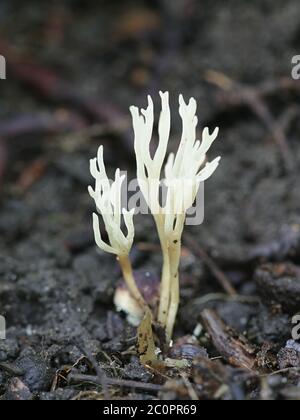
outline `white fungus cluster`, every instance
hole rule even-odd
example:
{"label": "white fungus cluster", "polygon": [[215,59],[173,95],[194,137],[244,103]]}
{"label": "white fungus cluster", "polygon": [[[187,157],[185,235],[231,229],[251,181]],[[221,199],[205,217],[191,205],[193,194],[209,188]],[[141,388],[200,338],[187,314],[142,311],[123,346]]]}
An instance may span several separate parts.
{"label": "white fungus cluster", "polygon": [[[102,216],[108,236],[110,244],[106,244],[102,239],[98,215],[94,212],[93,217],[93,227],[97,246],[104,251],[110,253],[120,256],[129,254],[133,244],[134,236],[134,226],[133,222],[134,210],[128,211],[121,208],[121,197],[122,185],[126,176],[120,174],[120,169],[117,169],[114,182],[111,185],[106,172],[103,155],[103,146],[100,146],[97,157],[90,161],[90,170],[91,174],[95,180],[95,190],[89,185],[89,193],[94,200],[98,211]],[[127,237],[122,230],[122,215],[127,229]]]}
{"label": "white fungus cluster", "polygon": [[[157,318],[158,322],[165,328],[167,337],[171,339],[179,302],[179,269],[181,250],[181,240],[186,218],[186,213],[193,204],[196,198],[201,184],[211,176],[219,165],[220,157],[216,158],[212,162],[206,163],[206,154],[218,135],[218,127],[210,134],[207,127],[202,131],[202,140],[197,140],[196,133],[198,121],[196,115],[197,105],[195,99],[191,98],[187,105],[180,94],[179,99],[179,113],[182,120],[182,136],[177,153],[167,156],[171,125],[171,116],[169,104],[169,94],[160,92],[161,100],[161,111],[158,127],[158,144],[153,154],[151,146],[154,124],[154,112],[152,99],[148,95],[148,105],[146,109],[130,108],[133,123],[134,135],[134,145],[137,168],[137,178],[140,189],[154,218],[158,232],[163,254],[163,265],[160,295],[160,301]],[[90,187],[90,195],[94,198],[98,212],[102,214],[110,244],[103,243],[100,232],[98,215],[94,214],[94,228],[96,243],[102,250],[113,253],[119,256],[128,256],[134,239],[133,211],[121,210],[120,201],[122,183],[124,179],[117,170],[114,183],[110,185],[107,177],[103,160],[103,148],[99,147],[98,158],[91,161],[91,172],[96,181],[95,191]],[[130,281],[134,283],[129,257],[126,261],[127,268],[123,271],[125,279],[129,276],[126,270],[131,272]],[[163,175],[166,192],[165,202],[161,203],[160,194]],[[121,227],[122,215],[127,229],[127,237],[123,233]]]}
{"label": "white fungus cluster", "polygon": [[[98,156],[90,161],[90,170],[91,174],[95,180],[95,189],[89,186],[89,193],[94,200],[97,210],[102,216],[110,244],[105,243],[102,238],[99,219],[96,213],[93,214],[93,225],[95,240],[98,247],[103,251],[117,255],[128,288],[131,295],[135,299],[142,310],[146,306],[143,298],[136,284],[133,274],[129,256],[133,244],[134,236],[134,225],[133,223],[134,209],[128,211],[121,206],[122,186],[125,176],[121,176],[119,168],[117,169],[114,182],[110,183],[105,168],[103,156],[103,147],[101,146],[98,151]],[[122,232],[122,220],[123,218],[127,231],[127,236]]]}
{"label": "white fungus cluster", "polygon": [[[182,95],[179,96],[179,111],[182,121],[182,137],[177,154],[170,154],[165,167],[165,185],[169,187],[166,206],[161,207],[159,201],[159,188],[164,164],[166,160],[171,124],[171,117],[169,105],[169,92],[160,92],[162,106],[158,129],[159,137],[158,147],[152,159],[150,147],[152,137],[154,121],[154,113],[152,97],[148,96],[148,108],[140,110],[132,105],[130,109],[132,115],[135,140],[135,150],[137,166],[137,176],[141,190],[153,215],[166,214],[165,227],[167,232],[174,223],[177,215],[184,214],[194,203],[200,184],[209,178],[216,169],[220,160],[220,156],[202,168],[206,158],[206,154],[213,142],[217,137],[219,129],[217,127],[211,135],[207,127],[203,130],[202,141],[196,139],[196,129],[198,121],[196,114],[197,105],[195,99],[191,98],[188,104],[185,103]],[[186,187],[179,190],[176,186]]]}

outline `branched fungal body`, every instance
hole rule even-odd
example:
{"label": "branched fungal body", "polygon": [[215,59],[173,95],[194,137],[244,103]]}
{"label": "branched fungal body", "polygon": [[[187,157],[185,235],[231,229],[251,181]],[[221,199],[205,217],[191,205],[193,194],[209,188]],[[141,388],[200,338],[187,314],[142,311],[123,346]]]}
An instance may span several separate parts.
{"label": "branched fungal body", "polygon": [[[98,247],[104,251],[113,254],[117,256],[128,288],[133,297],[139,304],[142,308],[146,306],[143,298],[135,282],[129,257],[134,238],[134,226],[133,222],[134,210],[128,211],[125,209],[121,209],[121,190],[125,175],[121,176],[119,168],[117,169],[114,182],[111,185],[107,176],[103,156],[103,147],[100,146],[97,157],[90,161],[90,170],[91,174],[95,180],[95,190],[90,185],[89,190],[90,196],[94,199],[97,210],[102,216],[105,226],[110,244],[106,244],[102,239],[99,218],[95,212],[93,215],[93,225],[95,240]],[[127,236],[125,236],[121,228],[122,216],[123,216],[127,231]]]}
{"label": "branched fungal body", "polygon": [[186,212],[194,203],[201,183],[208,179],[216,169],[220,160],[220,156],[203,167],[206,158],[206,154],[213,142],[217,137],[219,129],[217,127],[211,135],[207,127],[203,130],[202,141],[196,140],[196,129],[198,121],[196,115],[197,103],[192,97],[187,105],[182,96],[179,97],[179,111],[182,121],[182,135],[180,144],[176,155],[170,154],[165,167],[165,184],[168,190],[165,206],[160,206],[159,195],[159,189],[164,163],[166,159],[171,123],[168,92],[160,92],[162,108],[158,126],[159,140],[158,146],[153,158],[151,158],[150,149],[154,118],[152,98],[148,95],[148,108],[140,110],[134,106],[130,108],[133,120],[135,139],[135,150],[137,165],[137,176],[141,190],[152,213],[155,220],[162,248],[164,261],[163,268],[158,321],[165,327],[168,340],[172,335],[179,303],[179,269],[181,250],[181,240],[186,218]]}
{"label": "branched fungal body", "polygon": [[[168,92],[160,92],[161,100],[161,111],[158,128],[159,140],[155,153],[151,156],[150,148],[154,123],[154,114],[152,98],[148,95],[148,105],[146,109],[139,110],[136,106],[130,108],[132,116],[135,142],[134,143],[137,167],[137,178],[141,191],[154,218],[162,248],[163,258],[163,264],[158,313],[158,322],[165,328],[167,339],[171,341],[179,303],[179,270],[181,251],[181,241],[186,219],[186,213],[192,206],[197,196],[201,184],[211,176],[219,165],[220,158],[216,158],[211,163],[206,163],[206,154],[218,134],[218,127],[210,134],[208,128],[203,129],[202,141],[196,140],[196,130],[198,121],[196,115],[197,103],[192,97],[187,105],[182,96],[179,97],[179,113],[182,120],[182,135],[178,151],[167,158],[167,153],[171,124],[171,118]],[[134,211],[121,210],[120,201],[121,187],[123,179],[117,169],[114,183],[110,186],[106,173],[103,160],[103,150],[100,146],[97,158],[91,161],[91,172],[96,181],[95,191],[90,187],[90,195],[94,198],[98,212],[102,214],[110,244],[105,244],[101,238],[98,215],[94,214],[94,228],[96,243],[103,250],[118,255],[127,285],[133,297],[145,308],[145,303],[135,283],[129,259],[129,254],[134,238],[133,216]],[[166,192],[165,201],[161,202],[160,195],[163,172],[165,177],[164,181]],[[127,229],[127,237],[121,231],[121,221],[122,215]]]}

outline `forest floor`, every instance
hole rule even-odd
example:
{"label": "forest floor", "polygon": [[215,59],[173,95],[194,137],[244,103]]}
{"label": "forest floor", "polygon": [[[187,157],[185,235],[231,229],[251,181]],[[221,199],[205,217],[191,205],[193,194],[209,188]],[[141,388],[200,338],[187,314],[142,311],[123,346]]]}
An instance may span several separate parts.
{"label": "forest floor", "polygon": [[[292,317],[299,312],[300,298],[300,132],[299,83],[291,79],[291,58],[300,46],[299,2],[295,0],[258,2],[182,1],[187,7],[171,10],[160,2],[92,2],[84,9],[80,0],[42,5],[36,1],[19,2],[14,0],[0,2],[0,51],[8,60],[8,78],[1,82],[0,113],[0,313],[7,321],[7,339],[0,341],[0,394],[3,399],[168,399],[300,399],[300,344],[292,339]],[[114,257],[99,252],[94,244],[91,222],[93,204],[87,192],[90,183],[89,160],[103,143],[110,171],[120,166],[134,177],[135,165],[128,107],[133,104],[144,106],[149,91],[158,105],[158,89],[170,91],[173,113],[177,108],[178,93],[198,99],[199,126],[220,127],[220,135],[210,151],[210,158],[222,155],[221,165],[205,187],[205,219],[203,225],[186,228],[181,269],[181,305],[169,358],[188,362],[170,367],[149,367],[141,365],[136,349],[137,333],[113,306],[114,289],[121,276]],[[152,219],[146,216],[136,218],[136,241],[132,256],[135,270],[160,276],[161,258]],[[176,147],[180,134],[179,118],[174,118],[171,147]]]}

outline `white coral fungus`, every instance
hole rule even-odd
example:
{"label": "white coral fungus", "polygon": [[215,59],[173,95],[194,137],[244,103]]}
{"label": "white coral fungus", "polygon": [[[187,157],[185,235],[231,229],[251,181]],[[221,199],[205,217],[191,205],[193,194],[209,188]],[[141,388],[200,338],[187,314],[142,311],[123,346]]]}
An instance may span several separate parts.
{"label": "white coral fungus", "polygon": [[[158,322],[165,328],[167,337],[170,341],[172,335],[179,302],[179,268],[181,252],[181,240],[186,218],[186,213],[193,204],[196,198],[201,184],[211,176],[219,165],[220,156],[211,162],[206,162],[206,154],[220,131],[217,127],[211,134],[206,127],[202,133],[202,140],[197,140],[196,135],[198,120],[196,116],[197,103],[193,97],[186,104],[181,94],[179,98],[179,113],[182,120],[182,134],[180,143],[176,154],[167,155],[171,124],[171,117],[169,103],[169,94],[160,92],[161,100],[161,111],[158,127],[159,140],[154,155],[151,151],[151,142],[153,134],[154,120],[154,112],[152,99],[148,95],[148,105],[146,109],[139,109],[133,105],[130,109],[132,115],[134,134],[134,146],[136,158],[138,183],[155,221],[163,253],[163,265],[160,295],[160,302],[158,310]],[[99,147],[98,158],[91,160],[91,173],[96,182],[95,189],[89,188],[90,194],[95,201],[98,212],[102,215],[108,236],[109,244],[105,243],[101,236],[98,216],[94,213],[93,220],[96,244],[103,250],[118,255],[126,282],[132,295],[145,310],[146,306],[133,278],[129,255],[134,239],[133,210],[129,211],[121,209],[121,189],[124,178],[117,169],[114,182],[110,184],[107,177],[103,160],[103,148]],[[164,168],[165,186],[167,190],[165,202],[161,204],[160,197],[161,182]],[[126,236],[122,230],[122,215],[127,229]]]}
{"label": "white coral fungus", "polygon": [[168,144],[170,135],[171,119],[169,104],[169,94],[160,92],[161,100],[161,111],[158,129],[159,139],[157,148],[153,158],[151,156],[150,147],[154,122],[153,101],[148,95],[148,108],[140,110],[136,107],[130,107],[132,116],[135,139],[135,148],[137,167],[137,176],[141,190],[156,222],[163,252],[164,262],[159,312],[158,319],[161,324],[166,327],[167,335],[171,337],[178,308],[179,300],[179,277],[178,273],[181,249],[181,239],[185,222],[186,212],[193,204],[201,183],[208,179],[214,172],[219,164],[220,156],[204,166],[206,154],[212,144],[217,137],[219,131],[218,127],[210,134],[208,128],[203,129],[202,141],[196,139],[196,129],[198,121],[196,115],[197,103],[192,97],[187,105],[184,100],[182,95],[179,96],[179,113],[182,120],[182,135],[180,144],[176,155],[171,154],[168,159],[165,168],[166,185],[168,189],[166,204],[163,208],[159,200],[159,187],[162,175],[163,166],[166,159]]}

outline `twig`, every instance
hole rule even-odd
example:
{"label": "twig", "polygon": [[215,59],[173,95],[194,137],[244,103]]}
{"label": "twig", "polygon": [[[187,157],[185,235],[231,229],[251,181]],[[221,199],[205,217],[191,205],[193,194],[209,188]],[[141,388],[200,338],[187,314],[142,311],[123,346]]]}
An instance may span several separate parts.
{"label": "twig", "polygon": [[243,93],[245,103],[249,105],[253,112],[262,121],[271,134],[278,147],[281,152],[283,160],[285,167],[288,171],[292,171],[294,164],[294,158],[290,149],[288,141],[286,136],[280,125],[276,122],[272,114],[266,104],[259,97],[255,92],[248,90],[244,90]]}
{"label": "twig", "polygon": [[215,347],[222,356],[231,364],[236,367],[243,368],[255,372],[254,368],[256,359],[254,348],[247,342],[245,338],[241,339],[235,337],[233,333],[225,324],[217,314],[216,312],[210,309],[205,309],[201,314],[202,321]]}
{"label": "twig", "polygon": [[190,302],[189,305],[194,305],[201,306],[206,304],[212,301],[219,301],[234,302],[238,302],[251,304],[258,303],[261,301],[259,297],[253,296],[242,296],[244,295],[229,296],[225,294],[219,293],[211,293],[195,299]]}
{"label": "twig", "polygon": [[275,371],[271,373],[261,375],[259,376],[263,378],[266,377],[270,377],[285,373],[293,372],[300,372],[300,368],[298,367],[289,367],[291,368],[280,369],[282,370]]}
{"label": "twig", "polygon": [[10,375],[15,376],[22,376],[26,373],[23,370],[10,363],[4,362],[0,362],[0,369],[5,371],[6,372]]}
{"label": "twig", "polygon": [[[206,75],[205,79],[219,88],[223,90],[224,93],[219,97],[219,101],[226,107],[231,106],[247,106],[262,122],[271,134],[273,139],[278,146],[282,156],[283,162],[287,171],[292,171],[294,164],[294,158],[284,131],[281,125],[277,123],[274,117],[265,102],[262,93],[266,94],[272,92],[275,88],[280,86],[273,83],[271,84],[266,84],[257,88],[243,85],[234,81],[222,73],[212,71],[208,71]],[[292,87],[286,83],[280,83],[284,86],[288,87]],[[293,87],[295,89],[294,84]]]}
{"label": "twig", "polygon": [[[153,384],[149,383],[144,383],[130,380],[126,380],[111,378],[106,377],[106,384],[108,385],[129,388],[143,389],[143,390],[156,392],[160,391],[163,387],[162,385]],[[87,382],[103,386],[102,384],[98,377],[98,376],[87,375],[81,374],[70,374],[68,378],[68,382],[75,384],[80,384],[84,382]]]}
{"label": "twig", "polygon": [[102,395],[98,393],[100,392],[94,391],[81,391],[74,397],[71,399],[74,401],[85,399],[94,400],[98,400],[98,399],[102,400],[101,396]]}
{"label": "twig", "polygon": [[97,375],[96,377],[100,385],[102,386],[104,393],[105,398],[108,399],[109,397],[109,391],[107,387],[107,379],[108,379],[105,373],[100,367],[95,358],[91,353],[91,352],[86,349],[83,344],[82,344],[77,341],[75,344],[77,348],[81,351],[91,364],[93,367]]}
{"label": "twig", "polygon": [[300,107],[296,105],[291,105],[282,115],[279,119],[279,124],[284,132],[286,132],[294,119],[298,118],[300,114]]}
{"label": "twig", "polygon": [[199,399],[195,390],[188,377],[185,373],[181,373],[180,377],[181,376],[185,386],[186,386],[187,390],[191,400],[194,401],[198,401]]}
{"label": "twig", "polygon": [[122,117],[120,119],[113,121],[109,123],[95,123],[76,131],[77,132],[64,134],[58,138],[59,142],[55,147],[60,147],[64,150],[69,151],[74,151],[80,147],[86,145],[88,140],[105,136],[121,136],[124,132],[129,130],[130,126],[130,122],[128,118]]}
{"label": "twig", "polygon": [[300,86],[299,82],[292,79],[293,78],[281,77],[281,78],[264,82],[258,85],[258,92],[260,92],[260,95],[263,96],[272,95],[277,93],[282,90],[285,91],[300,94]]}
{"label": "twig", "polygon": [[35,183],[42,177],[46,170],[48,165],[48,163],[45,159],[41,158],[38,158],[31,162],[29,166],[25,168],[25,169],[21,174],[17,182],[18,187],[24,192],[26,191]]}
{"label": "twig", "polygon": [[73,133],[78,130],[82,130],[85,125],[84,120],[76,113],[65,111],[57,111],[53,113],[40,112],[34,113],[27,113],[19,115],[16,117],[1,121],[0,126],[0,136],[6,140],[10,140],[16,137],[27,135],[41,134],[48,135],[54,135],[71,132]]}
{"label": "twig", "polygon": [[186,233],[184,236],[184,241],[193,254],[200,258],[203,262],[210,270],[225,291],[229,295],[234,297],[238,295],[238,294],[234,287],[231,283],[229,279],[225,274],[213,260],[206,252],[193,238],[190,234]]}

